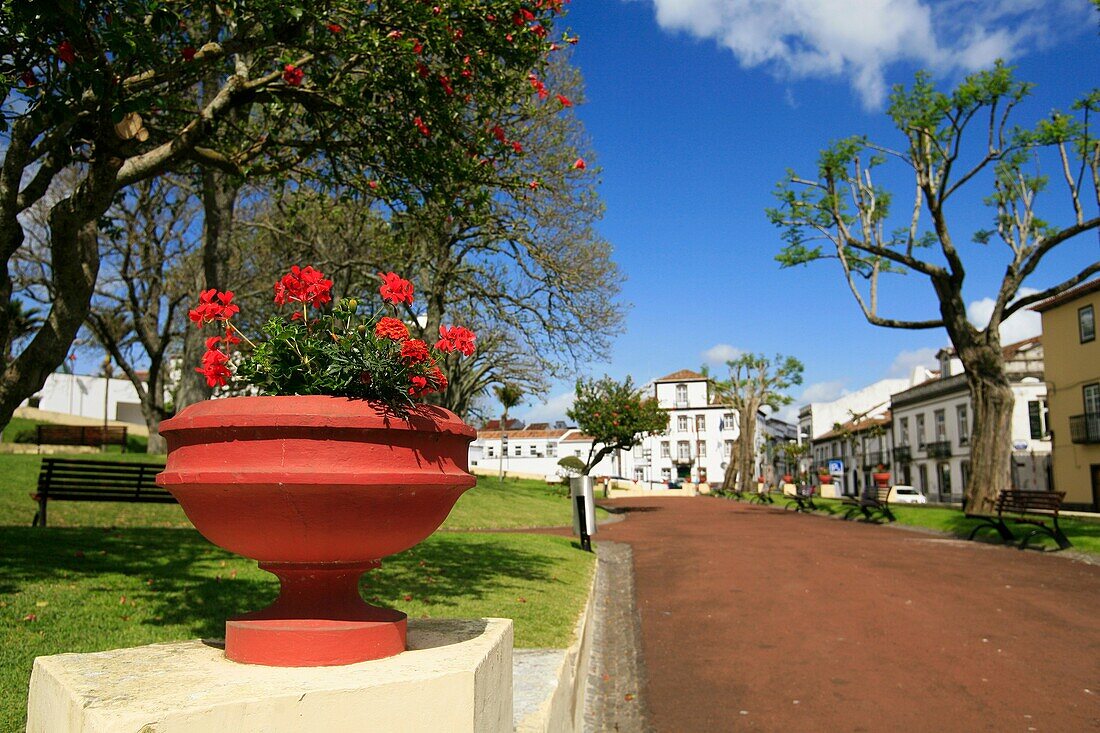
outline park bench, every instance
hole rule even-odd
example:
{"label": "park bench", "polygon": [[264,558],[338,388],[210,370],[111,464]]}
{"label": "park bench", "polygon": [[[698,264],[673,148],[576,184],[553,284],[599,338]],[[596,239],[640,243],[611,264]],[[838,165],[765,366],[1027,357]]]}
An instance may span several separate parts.
{"label": "park bench", "polygon": [[68,445],[89,446],[120,445],[125,453],[127,441],[127,430],[126,426],[76,425],[39,424],[36,431],[36,442],[39,447],[43,445]]}
{"label": "park bench", "polygon": [[48,457],[42,460],[36,491],[31,496],[39,505],[31,526],[46,526],[48,502],[52,500],[143,503],[176,503],[175,498],[168,492],[155,485],[155,476],[165,468],[162,464],[134,463],[52,458]]}
{"label": "park bench", "polygon": [[813,496],[814,490],[812,486],[806,485],[800,485],[796,488],[794,493],[784,495],[788,502],[785,508],[797,512],[810,512],[818,508],[813,501]]}
{"label": "park bench", "polygon": [[1015,541],[1016,537],[1005,521],[1010,521],[1016,524],[1026,524],[1035,527],[1023,537],[1020,543],[1020,549],[1025,549],[1032,538],[1038,534],[1045,534],[1051,537],[1058,545],[1060,549],[1067,549],[1073,545],[1061,530],[1058,523],[1058,516],[1065,492],[1019,490],[1001,490],[995,502],[995,515],[965,514],[969,518],[981,521],[971,532],[968,539],[972,540],[980,530],[993,528],[1006,543]]}
{"label": "park bench", "polygon": [[757,490],[749,493],[748,499],[749,503],[768,504],[774,503],[774,499],[771,494],[767,489],[763,490]]}
{"label": "park bench", "polygon": [[843,519],[848,521],[860,513],[868,521],[875,521],[881,519],[892,522],[897,520],[889,506],[889,498],[892,488],[888,486],[884,487],[876,487],[873,493],[865,493],[858,497],[845,496],[842,500],[842,507],[846,507]]}

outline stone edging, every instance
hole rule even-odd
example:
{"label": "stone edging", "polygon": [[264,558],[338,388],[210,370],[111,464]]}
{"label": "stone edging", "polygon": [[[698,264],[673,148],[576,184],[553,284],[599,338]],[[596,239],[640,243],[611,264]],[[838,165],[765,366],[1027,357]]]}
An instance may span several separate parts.
{"label": "stone edging", "polygon": [[567,649],[558,651],[554,658],[560,656],[551,690],[535,711],[525,716],[514,728],[519,733],[573,733],[581,730],[586,704],[587,681],[592,655],[592,630],[598,579],[604,570],[602,562],[597,558],[596,568],[590,584],[587,603],[574,629],[573,641]]}

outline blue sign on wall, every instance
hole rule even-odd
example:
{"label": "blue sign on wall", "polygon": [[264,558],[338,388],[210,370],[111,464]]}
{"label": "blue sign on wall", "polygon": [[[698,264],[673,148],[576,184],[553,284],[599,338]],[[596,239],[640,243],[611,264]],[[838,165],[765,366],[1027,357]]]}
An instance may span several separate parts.
{"label": "blue sign on wall", "polygon": [[828,460],[828,466],[830,475],[839,476],[843,476],[844,472],[843,460]]}

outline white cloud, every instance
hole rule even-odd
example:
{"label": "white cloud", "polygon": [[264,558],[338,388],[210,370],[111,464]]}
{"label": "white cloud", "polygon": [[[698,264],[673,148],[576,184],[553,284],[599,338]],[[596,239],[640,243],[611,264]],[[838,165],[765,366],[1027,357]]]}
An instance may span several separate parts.
{"label": "white cloud", "polygon": [[533,406],[524,414],[516,416],[523,419],[527,424],[539,422],[548,422],[552,424],[558,420],[567,420],[566,411],[572,406],[575,394],[572,390],[553,396],[546,402]]}
{"label": "white cloud", "polygon": [[[1002,344],[1009,344],[1040,335],[1042,331],[1040,314],[1025,308],[1019,311],[1000,324],[1000,335]],[[978,328],[984,328],[988,325],[994,306],[994,300],[990,298],[984,298],[970,303],[967,308],[968,320]],[[1018,295],[1023,297],[1039,291],[1031,288],[1020,288]]]}
{"label": "white cloud", "polygon": [[729,344],[717,344],[701,353],[706,364],[714,366],[723,365],[728,361],[735,360],[745,352]]}
{"label": "white cloud", "polygon": [[920,366],[935,369],[938,363],[935,355],[939,349],[928,347],[912,350],[904,350],[898,353],[888,371],[887,377],[903,377],[907,378],[911,375],[914,368]]}
{"label": "white cloud", "polygon": [[830,402],[835,400],[849,392],[841,381],[828,381],[826,382],[819,382],[808,385],[803,391],[800,397],[796,399],[794,404],[802,405],[815,402]]}
{"label": "white cloud", "polygon": [[1046,47],[1059,33],[1078,32],[1091,19],[1089,4],[1062,0],[889,0],[652,0],[660,27],[711,40],[732,51],[744,68],[764,66],[783,78],[847,77],[867,108],[881,108],[887,93],[886,70],[892,63],[909,62],[941,72],[960,69],[968,71],[990,65],[997,58],[1009,59],[1033,47]]}

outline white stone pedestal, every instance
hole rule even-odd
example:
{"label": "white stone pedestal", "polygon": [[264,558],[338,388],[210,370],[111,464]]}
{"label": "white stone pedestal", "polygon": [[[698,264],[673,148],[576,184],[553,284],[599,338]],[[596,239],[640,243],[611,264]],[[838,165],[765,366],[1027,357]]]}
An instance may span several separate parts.
{"label": "white stone pedestal", "polygon": [[453,620],[408,620],[408,651],[390,658],[337,667],[281,668],[240,664],[226,660],[220,648],[197,640],[86,654],[62,654],[35,659],[28,703],[28,733],[329,733],[376,731],[501,733],[512,730],[512,621],[507,619]]}

